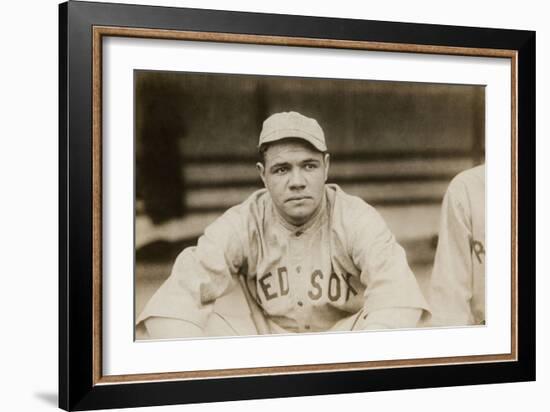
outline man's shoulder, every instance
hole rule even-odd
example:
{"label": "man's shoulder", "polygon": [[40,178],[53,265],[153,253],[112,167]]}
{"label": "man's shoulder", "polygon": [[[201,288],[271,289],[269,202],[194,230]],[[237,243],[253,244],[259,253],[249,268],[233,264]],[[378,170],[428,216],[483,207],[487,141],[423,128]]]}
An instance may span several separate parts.
{"label": "man's shoulder", "polygon": [[355,211],[369,211],[374,210],[374,207],[368,203],[362,198],[358,196],[350,194],[346,192],[336,184],[327,184],[325,189],[327,194],[327,197],[332,208],[334,209],[335,207],[346,208],[348,213]]}
{"label": "man's shoulder", "polygon": [[457,174],[451,181],[447,191],[450,195],[459,196],[468,196],[472,194],[472,192],[483,192],[485,187],[485,165],[480,165],[475,167],[465,170]]}
{"label": "man's shoulder", "polygon": [[265,211],[271,200],[268,192],[265,188],[254,191],[246,200],[228,209],[221,217],[230,218],[237,217],[246,219],[253,218],[258,218],[264,215]]}
{"label": "man's shoulder", "polygon": [[361,245],[361,248],[372,243],[369,242],[377,242],[380,237],[387,238],[386,234],[391,234],[385,221],[382,216],[375,208],[360,197],[347,193],[336,185],[327,185],[327,191],[329,198],[332,198],[330,212],[331,230],[347,244],[351,248],[356,247],[353,245]]}
{"label": "man's shoulder", "polygon": [[462,182],[474,182],[482,180],[485,181],[485,166],[486,165],[482,164],[463,171],[457,174],[453,179],[453,181]]}
{"label": "man's shoulder", "polygon": [[255,192],[242,202],[229,208],[220,216],[208,225],[205,230],[205,233],[232,233],[240,236],[250,230],[258,227],[264,219],[269,200],[269,195],[264,188]]}
{"label": "man's shoulder", "polygon": [[378,215],[376,209],[362,198],[358,196],[350,194],[341,189],[337,184],[326,184],[326,191],[332,217],[343,222],[353,224],[353,222],[360,218]]}

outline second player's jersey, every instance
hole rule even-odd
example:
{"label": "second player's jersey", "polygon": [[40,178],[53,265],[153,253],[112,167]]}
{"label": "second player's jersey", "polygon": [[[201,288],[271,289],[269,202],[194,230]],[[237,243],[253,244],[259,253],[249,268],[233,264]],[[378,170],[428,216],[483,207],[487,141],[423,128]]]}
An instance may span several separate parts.
{"label": "second player's jersey", "polygon": [[151,316],[164,316],[186,320],[203,326],[214,300],[229,289],[235,276],[244,276],[249,293],[256,300],[266,316],[284,330],[292,332],[325,331],[333,327],[335,323],[360,311],[366,314],[379,309],[396,308],[428,309],[415,278],[408,266],[404,250],[397,242],[378,213],[361,199],[347,194],[335,185],[326,185],[326,194],[319,212],[305,226],[295,227],[285,222],[278,214],[267,190],[259,190],[243,203],[229,210],[205,230],[196,247],[185,249],[177,259],[171,275],[147,305],[137,322]]}
{"label": "second player's jersey", "polygon": [[446,193],[442,207],[439,239],[432,274],[430,293],[430,302],[433,311],[432,324],[439,326],[466,325],[485,323],[485,166],[483,165],[460,173],[452,180]]}

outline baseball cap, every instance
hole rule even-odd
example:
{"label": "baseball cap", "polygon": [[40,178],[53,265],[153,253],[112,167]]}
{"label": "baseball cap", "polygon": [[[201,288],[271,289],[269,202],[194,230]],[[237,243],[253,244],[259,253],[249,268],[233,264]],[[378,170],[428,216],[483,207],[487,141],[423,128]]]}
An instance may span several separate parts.
{"label": "baseball cap", "polygon": [[292,111],[290,112],[284,112],[273,114],[264,121],[261,133],[259,139],[258,148],[264,144],[287,138],[299,138],[305,140],[315,147],[319,151],[323,152],[327,151],[324,133],[322,129],[316,120],[305,116],[297,112]]}

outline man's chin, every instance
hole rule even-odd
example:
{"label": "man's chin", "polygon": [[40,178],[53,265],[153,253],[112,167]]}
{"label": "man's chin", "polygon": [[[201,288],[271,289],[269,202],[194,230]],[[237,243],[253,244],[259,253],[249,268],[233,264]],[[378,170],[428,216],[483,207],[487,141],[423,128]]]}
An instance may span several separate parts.
{"label": "man's chin", "polygon": [[312,214],[304,211],[303,213],[296,213],[288,214],[287,216],[287,220],[291,223],[297,226],[299,226],[305,223],[310,219]]}

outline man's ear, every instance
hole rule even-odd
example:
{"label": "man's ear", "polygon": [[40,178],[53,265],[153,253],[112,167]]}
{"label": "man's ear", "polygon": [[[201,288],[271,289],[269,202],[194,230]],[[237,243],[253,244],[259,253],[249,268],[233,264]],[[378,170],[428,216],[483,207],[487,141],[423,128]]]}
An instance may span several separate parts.
{"label": "man's ear", "polygon": [[324,156],[324,164],[325,182],[327,181],[328,177],[328,173],[330,161],[330,156],[327,152]]}
{"label": "man's ear", "polygon": [[263,183],[264,183],[264,187],[266,185],[265,178],[265,167],[261,162],[257,162],[256,165],[257,168],[259,172],[260,178],[261,178]]}

